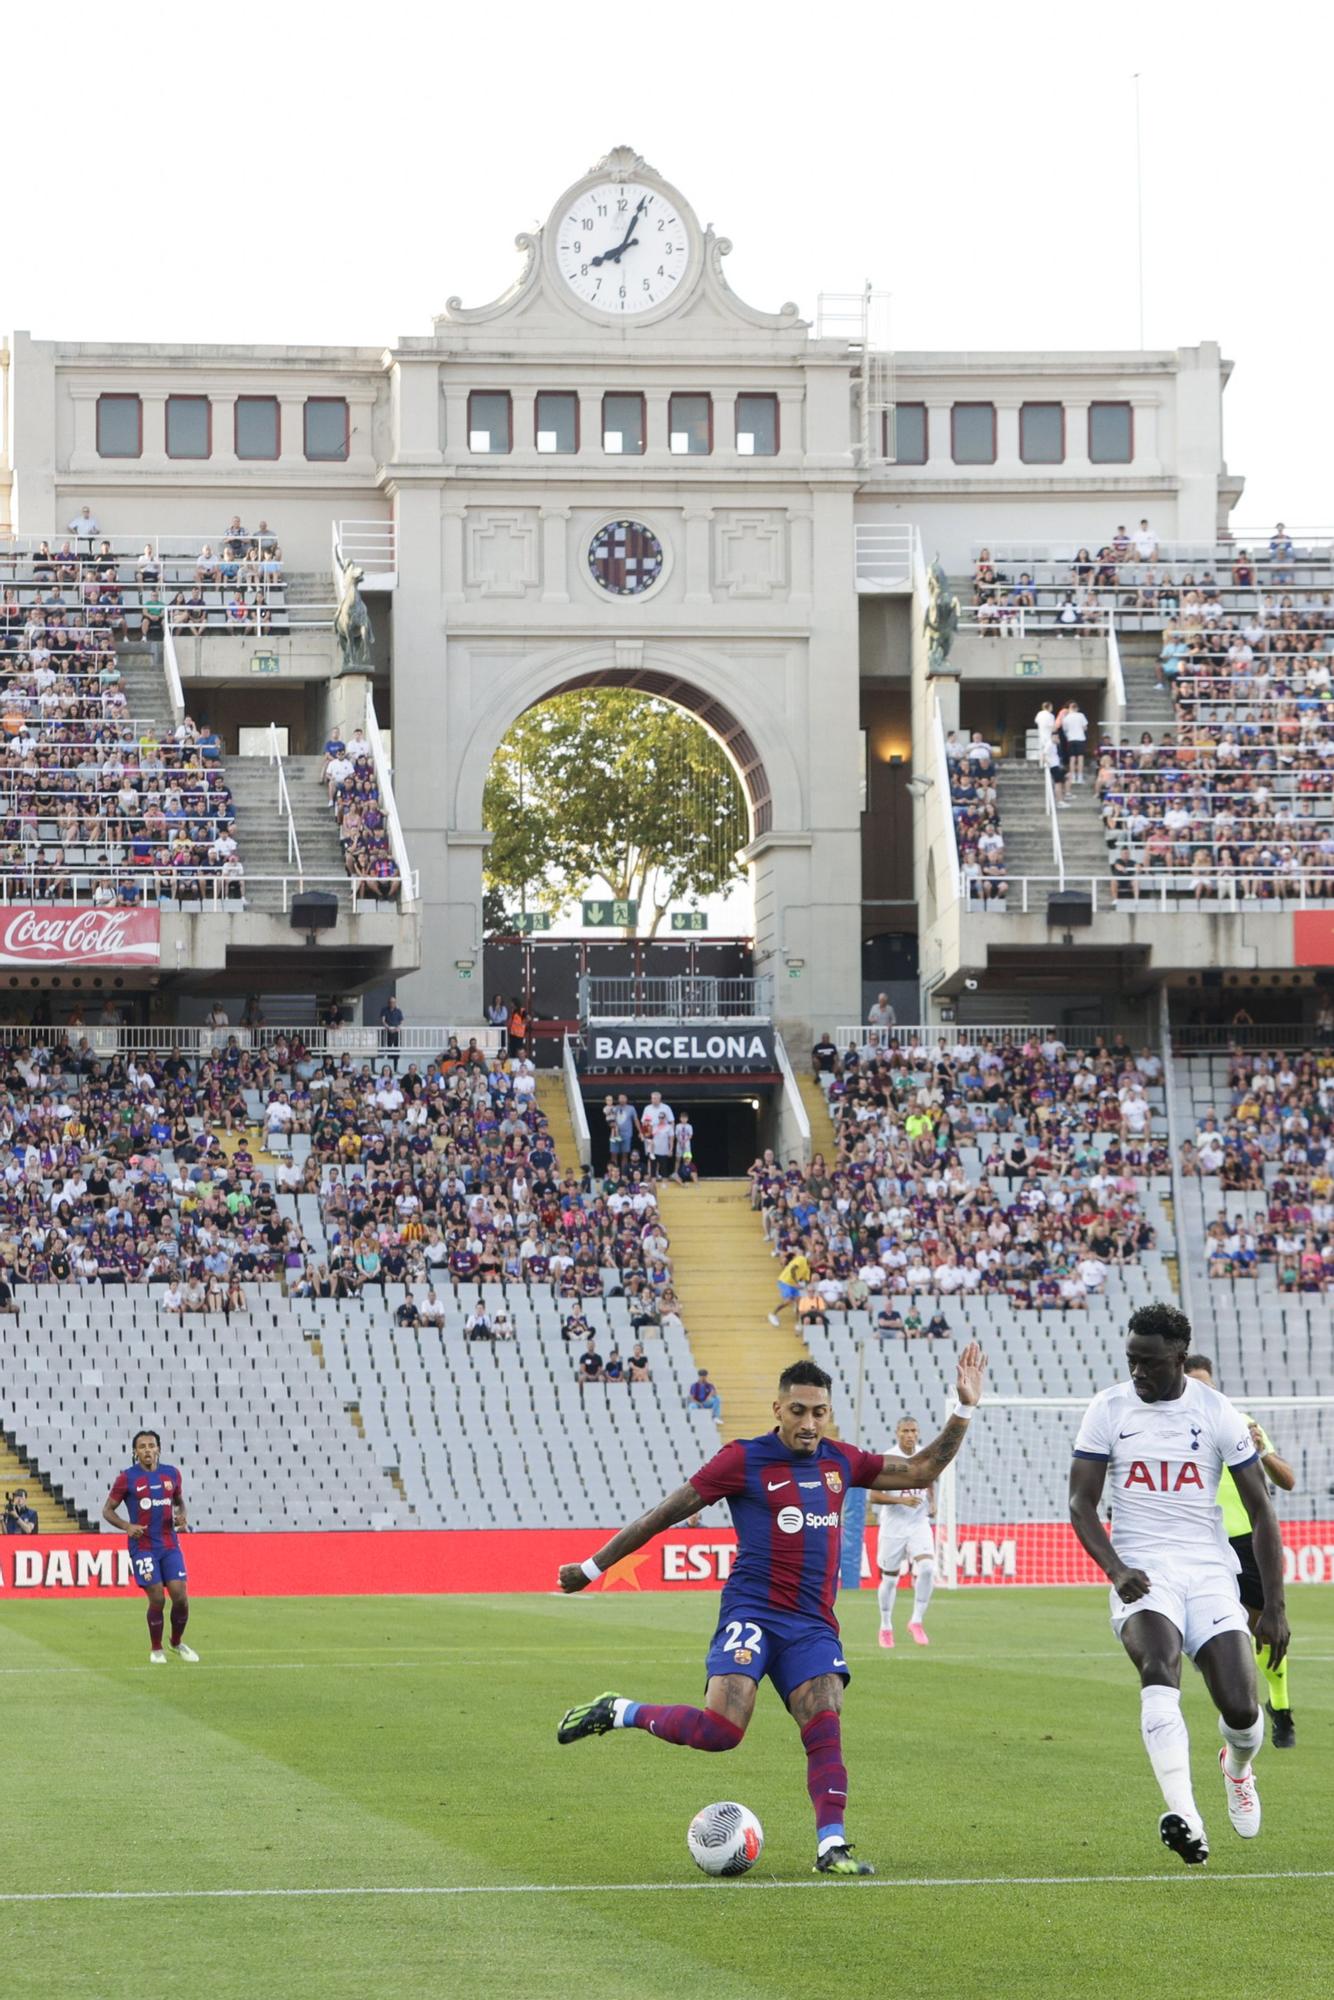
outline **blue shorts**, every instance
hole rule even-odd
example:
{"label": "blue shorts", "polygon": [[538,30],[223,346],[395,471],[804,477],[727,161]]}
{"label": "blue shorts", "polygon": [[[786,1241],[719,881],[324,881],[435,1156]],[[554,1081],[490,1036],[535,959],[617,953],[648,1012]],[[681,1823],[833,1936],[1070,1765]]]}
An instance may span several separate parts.
{"label": "blue shorts", "polygon": [[131,1547],[131,1563],[136,1583],[145,1590],[155,1584],[165,1585],[178,1580],[185,1581],[187,1574],[183,1554],[179,1549],[156,1552],[137,1541]]}
{"label": "blue shorts", "polygon": [[767,1676],[786,1705],[795,1687],[822,1675],[837,1674],[846,1686],[851,1676],[838,1632],[821,1620],[788,1612],[758,1611],[753,1619],[741,1614],[720,1623],[706,1656],[706,1678],[737,1673],[758,1681]]}
{"label": "blue shorts", "polygon": [[799,1288],[779,1280],[778,1287],[780,1298],[784,1303],[799,1297]]}

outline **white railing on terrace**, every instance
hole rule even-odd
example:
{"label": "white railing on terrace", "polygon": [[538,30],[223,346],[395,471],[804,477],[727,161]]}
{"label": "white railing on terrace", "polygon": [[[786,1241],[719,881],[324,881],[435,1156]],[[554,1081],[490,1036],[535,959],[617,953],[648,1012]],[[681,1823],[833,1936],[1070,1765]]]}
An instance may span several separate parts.
{"label": "white railing on terrace", "polygon": [[[1334,872],[1313,869],[1290,875],[1260,868],[1240,870],[1228,877],[1209,881],[1202,896],[1195,893],[1202,870],[1152,870],[1136,878],[1114,878],[1108,873],[1007,875],[999,897],[983,898],[979,882],[966,885],[965,901],[970,914],[997,916],[1039,914],[1045,894],[1058,891],[1089,893],[1094,916],[1182,915],[1196,908],[1208,915],[1280,915],[1291,910],[1334,904]],[[1279,893],[1262,896],[1244,894],[1237,879],[1239,875],[1265,883]]]}
{"label": "white railing on terrace", "polygon": [[914,554],[918,530],[911,524],[856,523],[855,528],[855,568],[857,589],[863,591],[908,591],[914,586]]}
{"label": "white railing on terrace", "polygon": [[[1192,541],[1158,539],[1153,556],[1142,555],[1132,546],[1116,560],[1125,565],[1156,563],[1224,565],[1229,570],[1244,550],[1256,564],[1282,566],[1290,560],[1328,563],[1334,555],[1334,528],[1284,528],[1294,550],[1293,557],[1270,556],[1269,547],[1274,524],[1248,532],[1234,529],[1226,540]],[[1101,549],[1114,547],[1112,535],[1093,542],[1062,537],[1001,541],[976,541],[970,544],[970,558],[974,564],[985,554],[992,564],[1006,563],[1071,566],[1083,550],[1096,567]],[[1126,522],[1127,533],[1132,535],[1138,523]]]}
{"label": "white railing on terrace", "polygon": [[1051,767],[1045,763],[1043,769],[1045,810],[1048,819],[1052,841],[1053,861],[1060,887],[1065,888],[1065,871],[1059,821],[1059,811],[1053,783]]}
{"label": "white railing on terrace", "polygon": [[1107,620],[1107,687],[1105,711],[1102,724],[1103,730],[1116,745],[1121,741],[1127,697],[1113,610],[1109,605]]}
{"label": "white railing on terrace", "polygon": [[341,520],[333,523],[333,548],[336,574],[341,564],[352,562],[363,570],[363,589],[385,589],[394,587],[397,580],[397,537],[395,520]]}
{"label": "white railing on terrace", "polygon": [[[166,908],[215,914],[270,914],[249,900],[259,885],[276,885],[281,888],[280,908],[287,913],[292,896],[314,887],[349,893],[353,915],[381,909],[399,911],[399,897],[379,894],[386,887],[398,889],[398,876],[366,879],[323,873],[254,873],[243,868],[243,877],[228,881],[209,865],[173,867],[166,862],[87,864],[58,857],[46,862],[0,868],[0,904],[40,902],[59,910],[86,903],[98,884],[137,891],[129,900],[133,907]],[[405,879],[404,904],[418,900],[419,880],[415,872]]]}
{"label": "white railing on terrace", "polygon": [[[568,1113],[575,1140],[576,1152],[581,1165],[588,1166],[591,1162],[591,1141],[586,1109],[583,1098],[574,1037],[566,1034],[562,1043],[562,1072]],[[502,1039],[504,1030],[494,1030]]]}
{"label": "white railing on terrace", "polygon": [[185,703],[173,630],[169,621],[164,621],[163,654],[168,697],[174,723],[178,725],[183,721],[185,713]]}
{"label": "white railing on terrace", "polygon": [[1091,1048],[1111,1041],[1116,1031],[1106,1027],[1058,1026],[1050,1023],[949,1026],[928,1023],[900,1025],[882,1030],[863,1024],[838,1026],[833,1031],[833,1040],[840,1051],[854,1046],[860,1048],[894,1047],[912,1051],[915,1047],[931,1051],[959,1046],[976,1047],[988,1042],[1001,1046],[1022,1046],[1028,1042],[1059,1041],[1069,1048]]}
{"label": "white railing on terrace", "polygon": [[289,866],[294,866],[300,879],[303,871],[300,849],[286,776],[279,734],[276,724],[270,722],[268,738],[268,764],[277,769],[277,809],[279,818],[284,822],[287,834],[287,858]]}
{"label": "white railing on terrace", "polygon": [[391,853],[402,880],[408,881],[412,875],[393,788],[391,768],[385,750],[383,737],[375,712],[373,691],[368,683],[365,706],[364,729],[371,749],[378,790],[385,813]]}
{"label": "white railing on terrace", "polygon": [[769,1020],[773,1010],[773,981],[769,975],[733,978],[708,975],[581,976],[578,983],[579,1017],[585,1022],[653,1021],[668,1022],[738,1020]]}
{"label": "white railing on terrace", "polygon": [[945,744],[945,733],[938,695],[933,697],[931,736],[931,780],[942,798],[946,830],[946,849],[951,883],[956,898],[962,895],[963,887],[949,765]]}
{"label": "white railing on terrace", "polygon": [[176,1025],[123,1026],[97,1023],[38,1027],[19,1024],[0,1024],[0,1046],[86,1046],[95,1057],[120,1053],[170,1053],[206,1056],[231,1044],[246,1050],[269,1050],[281,1043],[300,1043],[310,1056],[351,1054],[375,1057],[397,1054],[415,1060],[443,1055],[452,1040],[465,1054],[472,1043],[483,1055],[503,1055],[506,1039],[505,1030],[473,1025],[405,1026],[395,1031],[375,1026],[227,1028]]}

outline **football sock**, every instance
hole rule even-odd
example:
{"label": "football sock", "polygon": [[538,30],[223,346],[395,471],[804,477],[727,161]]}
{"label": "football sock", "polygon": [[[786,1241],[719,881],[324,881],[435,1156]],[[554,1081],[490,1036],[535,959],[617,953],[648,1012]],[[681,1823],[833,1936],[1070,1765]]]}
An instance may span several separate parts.
{"label": "football sock", "polygon": [[922,1623],[933,1592],[935,1577],[935,1565],[932,1559],[924,1559],[919,1564],[915,1575],[914,1592],[913,1623]]}
{"label": "football sock", "polygon": [[173,1647],[178,1646],[183,1635],[189,1616],[188,1602],[181,1605],[173,1603],[170,1615],[170,1639]]}
{"label": "football sock", "polygon": [[682,1705],[659,1705],[626,1701],[617,1705],[615,1727],[642,1729],[665,1741],[704,1751],[719,1752],[735,1748],[742,1740],[744,1731],[720,1713]]}
{"label": "football sock", "polygon": [[1275,1710],[1287,1710],[1290,1706],[1288,1683],[1288,1661],[1286,1655],[1278,1669],[1273,1669],[1268,1663],[1270,1648],[1257,1646],[1257,1660],[1268,1687],[1271,1707]]}
{"label": "football sock", "polygon": [[1262,1714],[1258,1710],[1253,1723],[1241,1729],[1233,1729],[1220,1717],[1219,1728],[1225,1744],[1224,1768],[1228,1776],[1234,1779],[1241,1779],[1264,1740],[1264,1723]]}
{"label": "football sock", "polygon": [[897,1578],[883,1578],[878,1587],[878,1596],[880,1611],[880,1625],[882,1629],[892,1629],[894,1604],[897,1585]]}
{"label": "football sock", "polygon": [[833,1710],[818,1712],[803,1728],[801,1733],[807,1756],[807,1786],[815,1813],[818,1843],[843,1838],[843,1819],[846,1808],[848,1777],[842,1758],[840,1719]]}
{"label": "football sock", "polygon": [[164,1623],[164,1608],[150,1605],[147,1610],[147,1620],[152,1650],[160,1650],[162,1646]]}
{"label": "football sock", "polygon": [[1188,1732],[1181,1710],[1180,1689],[1152,1684],[1141,1689],[1141,1734],[1167,1808],[1197,1823],[1200,1818],[1191,1787]]}

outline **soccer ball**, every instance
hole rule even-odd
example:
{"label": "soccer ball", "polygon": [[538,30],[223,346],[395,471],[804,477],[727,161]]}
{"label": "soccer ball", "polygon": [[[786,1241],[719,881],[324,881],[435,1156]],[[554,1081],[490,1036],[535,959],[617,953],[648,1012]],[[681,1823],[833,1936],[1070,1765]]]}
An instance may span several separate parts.
{"label": "soccer ball", "polygon": [[753,1812],[737,1802],[718,1802],[705,1807],[692,1820],[687,1831],[687,1844],[691,1857],[702,1871],[713,1876],[731,1876],[743,1874],[755,1865],[763,1850],[764,1838],[762,1827]]}

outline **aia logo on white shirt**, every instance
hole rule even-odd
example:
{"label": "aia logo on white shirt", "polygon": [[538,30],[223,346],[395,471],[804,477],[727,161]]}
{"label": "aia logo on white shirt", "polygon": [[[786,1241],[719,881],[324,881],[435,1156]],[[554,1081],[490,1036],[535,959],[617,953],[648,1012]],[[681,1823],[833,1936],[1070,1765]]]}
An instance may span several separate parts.
{"label": "aia logo on white shirt", "polygon": [[1192,1460],[1183,1461],[1173,1476],[1171,1461],[1152,1462],[1137,1459],[1130,1464],[1124,1483],[1126,1490],[1138,1487],[1147,1491],[1164,1494],[1181,1492],[1185,1488],[1193,1488],[1204,1494],[1204,1484],[1198,1464]]}

